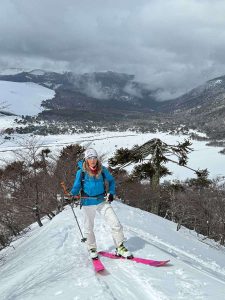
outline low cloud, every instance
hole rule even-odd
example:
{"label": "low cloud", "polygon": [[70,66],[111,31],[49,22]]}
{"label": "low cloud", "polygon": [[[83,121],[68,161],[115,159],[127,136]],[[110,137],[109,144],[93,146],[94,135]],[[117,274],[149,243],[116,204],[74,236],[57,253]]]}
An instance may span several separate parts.
{"label": "low cloud", "polygon": [[81,86],[78,88],[84,93],[88,96],[94,98],[99,99],[103,99],[105,100],[109,98],[109,96],[106,90],[103,89],[101,82],[95,80],[95,78],[89,77],[87,81]]}

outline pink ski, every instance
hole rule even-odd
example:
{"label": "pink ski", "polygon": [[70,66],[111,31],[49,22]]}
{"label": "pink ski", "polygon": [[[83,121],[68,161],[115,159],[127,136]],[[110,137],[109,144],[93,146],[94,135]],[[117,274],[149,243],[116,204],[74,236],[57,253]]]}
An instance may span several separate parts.
{"label": "pink ski", "polygon": [[[144,264],[156,267],[158,267],[166,265],[169,261],[169,260],[158,261],[154,260],[147,259],[135,257],[127,259],[135,262]],[[113,259],[126,259],[115,254],[108,252],[104,251],[100,251],[99,254],[105,257],[107,257]]]}
{"label": "pink ski", "polygon": [[100,260],[101,259],[96,258],[98,259],[92,259],[92,261],[95,271],[98,272],[105,270],[104,266]]}

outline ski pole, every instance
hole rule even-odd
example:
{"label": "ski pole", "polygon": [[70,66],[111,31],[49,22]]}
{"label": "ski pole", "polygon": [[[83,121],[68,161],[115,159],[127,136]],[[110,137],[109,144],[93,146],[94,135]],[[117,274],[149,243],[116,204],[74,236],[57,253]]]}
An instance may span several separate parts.
{"label": "ski pole", "polygon": [[[76,215],[73,208],[72,204],[70,204],[70,206],[71,208],[75,219],[80,232],[81,236],[82,237],[81,242],[85,242],[87,240],[83,235],[82,230],[81,232],[81,228],[80,226]],[[61,182],[61,186],[63,189],[65,195],[70,196],[71,196],[69,192],[68,192],[64,182]]]}
{"label": "ski pole", "polygon": [[74,217],[78,226],[79,230],[81,234],[82,240],[81,238],[81,242],[86,242],[87,238],[84,237],[79,224],[78,220],[73,208],[72,204],[70,204],[70,206],[72,210]]}

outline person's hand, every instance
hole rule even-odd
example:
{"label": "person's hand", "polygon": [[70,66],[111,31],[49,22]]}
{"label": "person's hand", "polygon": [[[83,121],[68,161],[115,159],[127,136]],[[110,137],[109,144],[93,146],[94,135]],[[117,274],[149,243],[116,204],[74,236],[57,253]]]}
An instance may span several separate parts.
{"label": "person's hand", "polygon": [[64,200],[67,204],[71,204],[73,200],[72,195],[66,195],[64,196]]}
{"label": "person's hand", "polygon": [[107,194],[107,200],[110,204],[114,199],[114,198],[113,194],[109,194],[111,193]]}

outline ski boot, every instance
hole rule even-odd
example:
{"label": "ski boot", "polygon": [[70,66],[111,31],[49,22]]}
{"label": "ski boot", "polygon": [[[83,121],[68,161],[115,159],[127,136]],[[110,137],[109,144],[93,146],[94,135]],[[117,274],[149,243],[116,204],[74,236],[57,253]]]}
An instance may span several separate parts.
{"label": "ski boot", "polygon": [[96,248],[93,248],[89,250],[90,256],[92,259],[97,259],[98,258],[98,254]]}
{"label": "ski boot", "polygon": [[133,258],[133,256],[131,252],[123,245],[123,243],[117,248],[116,249],[116,255],[119,256],[129,259]]}

